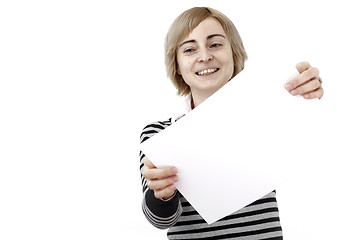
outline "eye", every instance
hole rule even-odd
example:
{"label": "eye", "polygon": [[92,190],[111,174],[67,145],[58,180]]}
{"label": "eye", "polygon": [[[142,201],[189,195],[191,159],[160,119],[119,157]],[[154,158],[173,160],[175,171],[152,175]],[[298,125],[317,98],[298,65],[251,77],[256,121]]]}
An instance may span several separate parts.
{"label": "eye", "polygon": [[218,43],[214,43],[212,44],[211,44],[210,48],[214,48],[222,46],[222,44]]}
{"label": "eye", "polygon": [[190,53],[194,52],[194,49],[192,48],[188,48],[184,50],[184,53]]}

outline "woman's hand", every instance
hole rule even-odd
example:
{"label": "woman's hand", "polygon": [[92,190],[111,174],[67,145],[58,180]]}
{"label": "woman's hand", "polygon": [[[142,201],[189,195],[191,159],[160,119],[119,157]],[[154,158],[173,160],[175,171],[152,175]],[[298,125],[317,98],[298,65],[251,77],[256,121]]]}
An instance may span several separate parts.
{"label": "woman's hand", "polygon": [[286,88],[293,96],[298,95],[302,95],[304,98],[309,99],[319,98],[319,99],[323,96],[324,92],[319,75],[319,71],[318,69],[313,67],[307,62],[301,62],[296,65],[297,70],[300,74],[286,84]]}
{"label": "woman's hand", "polygon": [[158,168],[156,168],[150,160],[146,157],[145,156],[143,163],[144,163],[144,167],[142,173],[143,177],[147,179],[148,183],[147,183],[149,188],[153,190],[154,190],[154,194],[156,198],[165,200],[171,198],[175,193],[176,189],[174,185],[173,184],[178,181],[178,176],[176,175],[178,171],[176,167]]}

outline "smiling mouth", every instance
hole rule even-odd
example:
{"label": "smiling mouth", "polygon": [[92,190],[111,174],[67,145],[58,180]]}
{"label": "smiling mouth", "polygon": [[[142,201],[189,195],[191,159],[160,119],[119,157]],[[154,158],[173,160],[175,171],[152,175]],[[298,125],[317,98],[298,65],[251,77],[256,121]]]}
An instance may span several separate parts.
{"label": "smiling mouth", "polygon": [[199,76],[202,76],[211,74],[216,72],[219,71],[219,68],[209,68],[211,69],[206,69],[199,72],[194,73]]}

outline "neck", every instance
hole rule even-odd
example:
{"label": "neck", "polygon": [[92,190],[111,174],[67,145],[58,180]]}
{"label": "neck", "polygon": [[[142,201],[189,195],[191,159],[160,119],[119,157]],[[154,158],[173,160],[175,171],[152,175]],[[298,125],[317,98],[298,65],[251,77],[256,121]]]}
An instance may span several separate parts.
{"label": "neck", "polygon": [[191,105],[192,109],[193,109],[199,105],[214,93],[203,94],[193,93],[193,91],[191,95],[192,99]]}

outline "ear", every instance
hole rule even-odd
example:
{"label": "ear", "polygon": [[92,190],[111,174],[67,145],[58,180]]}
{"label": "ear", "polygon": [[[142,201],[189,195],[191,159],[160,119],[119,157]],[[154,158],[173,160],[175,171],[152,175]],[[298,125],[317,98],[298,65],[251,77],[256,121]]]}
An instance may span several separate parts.
{"label": "ear", "polygon": [[176,66],[178,75],[181,75],[180,69],[178,65]]}

